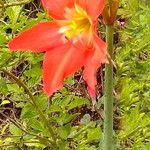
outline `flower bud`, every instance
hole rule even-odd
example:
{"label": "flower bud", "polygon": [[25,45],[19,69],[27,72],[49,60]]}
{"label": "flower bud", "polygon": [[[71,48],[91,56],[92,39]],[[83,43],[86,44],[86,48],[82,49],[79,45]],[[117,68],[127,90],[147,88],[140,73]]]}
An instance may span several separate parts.
{"label": "flower bud", "polygon": [[108,4],[107,2],[103,11],[103,15],[102,13],[104,22],[106,25],[110,25],[114,24],[116,18],[117,12],[119,5],[119,0],[114,0],[110,1]]}

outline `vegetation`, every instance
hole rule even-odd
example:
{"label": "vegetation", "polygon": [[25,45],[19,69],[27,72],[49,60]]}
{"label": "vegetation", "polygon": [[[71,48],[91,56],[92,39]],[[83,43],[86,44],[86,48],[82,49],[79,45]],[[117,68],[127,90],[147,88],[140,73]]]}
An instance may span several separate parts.
{"label": "vegetation", "polygon": [[[19,33],[42,21],[49,19],[38,0],[30,0],[26,1],[16,0],[0,0],[0,150],[53,150],[57,149],[62,150],[102,150],[103,138],[103,122],[104,124],[103,111],[104,105],[103,80],[104,68],[100,68],[97,74],[99,83],[98,86],[99,91],[97,97],[97,102],[94,108],[86,90],[86,85],[83,80],[80,72],[67,79],[63,88],[58,92],[49,98],[43,94],[41,76],[41,66],[43,57],[43,53],[17,52],[13,53],[9,51],[7,43],[15,36]],[[115,80],[114,97],[114,128],[115,142],[117,146],[117,150],[150,150],[150,72],[150,3],[146,0],[120,0],[120,4],[116,21],[115,26],[114,42],[115,46],[114,51],[114,76]],[[105,40],[105,29],[102,23],[99,29],[103,30],[103,36]],[[100,79],[100,73],[102,76]]]}

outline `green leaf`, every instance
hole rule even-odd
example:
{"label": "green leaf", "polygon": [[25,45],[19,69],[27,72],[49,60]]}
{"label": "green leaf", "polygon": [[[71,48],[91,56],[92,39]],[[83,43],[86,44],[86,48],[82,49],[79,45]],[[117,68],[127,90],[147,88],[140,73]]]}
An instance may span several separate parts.
{"label": "green leaf", "polygon": [[9,123],[8,123],[4,125],[1,130],[1,135],[5,134],[5,131],[6,133],[9,126]]}
{"label": "green leaf", "polygon": [[69,103],[68,110],[70,110],[77,107],[84,105],[88,105],[89,104],[89,100],[85,98],[81,97],[75,97],[74,95],[74,98],[70,104]]}
{"label": "green leaf", "polygon": [[63,125],[67,123],[68,123],[77,116],[79,115],[77,114],[73,114],[73,115],[66,112],[67,113],[61,113],[61,114],[57,116],[57,115],[50,118],[52,119],[58,123],[59,125]]}
{"label": "green leaf", "polygon": [[[6,13],[13,24],[15,24],[17,21],[19,15],[22,8],[19,6],[12,6],[14,7],[10,7],[6,9]],[[18,2],[16,0],[12,1],[14,2],[15,1]]]}
{"label": "green leaf", "polygon": [[12,123],[9,125],[9,130],[11,134],[18,136],[24,135],[23,134],[22,130]]}
{"label": "green leaf", "polygon": [[42,131],[44,130],[44,128],[41,122],[35,118],[31,118],[33,119],[29,119],[29,126],[35,130]]}
{"label": "green leaf", "polygon": [[26,103],[26,104],[22,110],[21,113],[21,118],[24,119],[32,118],[38,115],[37,111],[35,109],[30,103]]}
{"label": "green leaf", "polygon": [[5,34],[6,33],[1,33],[0,31],[0,45],[7,42],[7,38]]}
{"label": "green leaf", "polygon": [[5,93],[7,93],[7,89],[8,91],[6,80],[0,77],[0,92]]}
{"label": "green leaf", "polygon": [[74,84],[74,80],[72,76],[71,76],[67,78],[66,77],[65,82],[66,84],[73,85]]}
{"label": "green leaf", "polygon": [[60,106],[56,105],[51,105],[48,110],[48,112],[51,112],[49,113],[54,112],[62,112],[62,110]]}
{"label": "green leaf", "polygon": [[3,100],[0,105],[3,106],[1,105],[9,104],[11,102],[8,100]]}
{"label": "green leaf", "polygon": [[10,146],[5,149],[7,150],[17,150],[19,149],[14,146]]}
{"label": "green leaf", "polygon": [[67,138],[69,135],[71,131],[71,126],[72,125],[68,124],[67,125],[59,127],[58,129],[58,133],[61,138],[63,139],[67,139]]}
{"label": "green leaf", "polygon": [[25,89],[21,88],[16,84],[7,84],[8,91],[11,92],[16,93],[14,94],[19,94],[23,92],[24,90]]}
{"label": "green leaf", "polygon": [[102,134],[102,132],[100,128],[94,128],[92,129],[88,129],[88,134],[87,139],[88,141],[99,140]]}

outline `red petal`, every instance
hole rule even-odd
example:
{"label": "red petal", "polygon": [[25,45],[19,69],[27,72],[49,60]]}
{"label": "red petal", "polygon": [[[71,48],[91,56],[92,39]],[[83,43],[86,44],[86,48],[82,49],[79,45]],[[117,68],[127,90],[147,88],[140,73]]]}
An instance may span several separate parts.
{"label": "red petal", "polygon": [[15,51],[20,50],[27,51],[40,52],[45,51],[49,49],[51,49],[59,45],[59,44],[63,44],[65,42],[65,38],[63,39],[61,34],[58,33],[59,28],[57,24],[54,22],[43,22],[45,23],[40,23],[37,25],[36,25],[30,29],[24,32],[23,32],[18,36],[8,43],[9,47],[12,51]]}
{"label": "red petal", "polygon": [[48,10],[48,13],[52,18],[57,19],[64,19],[65,8],[69,7],[67,8],[69,8],[73,7],[74,1],[75,0],[42,0],[42,3],[44,7]]}
{"label": "red petal", "polygon": [[50,96],[54,92],[61,88],[63,86],[63,82],[64,78],[65,78],[79,70],[84,64],[86,59],[86,51],[82,50],[83,49],[78,49],[70,43],[69,43],[62,46],[57,49],[51,51],[47,51],[44,59],[43,66],[43,78],[44,90],[46,94]]}
{"label": "red petal", "polygon": [[96,74],[97,70],[101,65],[102,64],[107,62],[106,47],[105,43],[99,38],[96,35],[94,38],[94,41],[95,39],[94,44],[95,42],[93,52],[91,50],[91,54],[90,54],[88,59],[87,60],[87,64],[86,62],[85,68],[83,73],[83,77],[86,82],[87,82],[88,86],[89,93],[91,97],[95,97],[96,95],[96,83],[97,85]]}
{"label": "red petal", "polygon": [[76,3],[82,7],[82,8],[86,10],[89,16],[92,16],[90,17],[94,20],[98,18],[98,17],[102,12],[104,8],[105,2],[104,4],[104,0],[76,0]]}

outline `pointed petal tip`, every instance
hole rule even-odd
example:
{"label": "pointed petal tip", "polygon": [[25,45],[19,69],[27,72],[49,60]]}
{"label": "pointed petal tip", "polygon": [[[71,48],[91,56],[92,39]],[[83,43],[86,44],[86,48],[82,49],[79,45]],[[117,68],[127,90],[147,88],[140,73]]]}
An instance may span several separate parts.
{"label": "pointed petal tip", "polygon": [[96,89],[94,89],[88,86],[88,88],[87,88],[90,96],[92,99],[96,98]]}
{"label": "pointed petal tip", "polygon": [[8,47],[10,51],[16,51],[16,49],[14,47],[13,40],[11,40],[10,42],[9,40]]}
{"label": "pointed petal tip", "polygon": [[15,43],[15,39],[14,39],[12,40],[8,43],[8,47],[11,52],[15,52],[19,50],[21,50],[17,48],[17,44]]}
{"label": "pointed petal tip", "polygon": [[24,51],[31,51],[29,50],[24,50],[20,48],[18,48],[18,44],[16,42],[16,38],[12,39],[8,44],[8,47],[11,52]]}
{"label": "pointed petal tip", "polygon": [[62,81],[61,85],[60,85],[56,87],[57,86],[53,87],[51,86],[50,88],[50,82],[49,85],[46,83],[44,84],[43,89],[44,93],[48,96],[52,96],[52,95],[63,87],[63,83]]}
{"label": "pointed petal tip", "polygon": [[64,44],[64,39],[62,38],[62,34],[58,33],[59,28],[58,24],[54,21],[50,21],[52,22],[42,22],[35,25],[31,28],[27,30],[22,32],[8,43],[8,47],[9,47],[11,51],[18,51],[16,50],[23,51],[42,52],[44,52],[58,46],[59,45]]}

